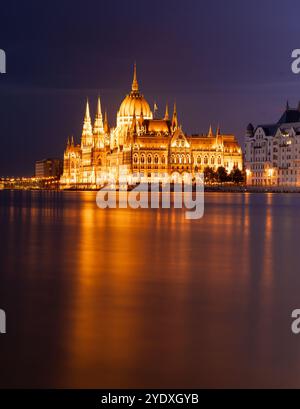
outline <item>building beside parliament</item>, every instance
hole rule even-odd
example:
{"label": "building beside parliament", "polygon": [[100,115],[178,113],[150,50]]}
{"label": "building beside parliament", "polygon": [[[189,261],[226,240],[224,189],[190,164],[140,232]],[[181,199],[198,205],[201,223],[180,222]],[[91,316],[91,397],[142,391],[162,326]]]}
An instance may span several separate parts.
{"label": "building beside parliament", "polygon": [[118,180],[120,173],[120,169],[126,170],[129,184],[136,173],[149,179],[154,177],[156,181],[169,179],[176,181],[188,174],[194,176],[196,172],[202,172],[207,166],[216,169],[222,166],[229,172],[235,168],[242,170],[242,151],[234,135],[225,135],[221,133],[219,127],[214,135],[211,126],[207,135],[186,135],[179,124],[176,103],[171,117],[167,105],[163,119],[155,118],[149,104],[140,92],[135,65],[131,90],[121,104],[117,113],[116,126],[111,128],[108,121],[106,112],[103,119],[100,97],[98,101],[95,119],[93,127],[90,114],[89,103],[87,102],[82,134],[80,144],[76,144],[73,137],[69,139],[64,154],[64,169],[61,181],[61,187],[97,187],[102,185],[112,177]]}
{"label": "building beside parliament", "polygon": [[59,178],[62,174],[63,164],[61,159],[50,158],[41,160],[35,162],[35,178],[55,177]]}
{"label": "building beside parliament", "polygon": [[277,123],[260,125],[255,128],[252,124],[248,125],[245,138],[245,165],[247,177],[247,184],[251,185],[266,186],[300,186],[300,102],[298,108],[292,109],[288,103],[285,110]]}

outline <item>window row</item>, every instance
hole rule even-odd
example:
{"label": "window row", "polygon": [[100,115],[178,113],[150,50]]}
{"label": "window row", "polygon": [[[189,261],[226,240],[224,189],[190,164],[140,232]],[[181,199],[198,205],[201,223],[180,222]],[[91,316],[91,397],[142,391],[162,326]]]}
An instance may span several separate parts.
{"label": "window row", "polygon": [[203,164],[206,165],[213,165],[217,164],[220,165],[222,164],[222,160],[220,156],[218,158],[212,157],[209,159],[206,155],[203,159],[201,156],[198,156],[197,159],[197,164],[199,165]]}
{"label": "window row", "polygon": [[[150,154],[146,156],[147,155],[142,154],[140,157],[140,163],[143,164],[147,163],[150,164],[160,164],[158,163],[164,164],[166,163],[166,159],[165,156],[160,157],[157,155],[150,155]],[[138,155],[134,155],[133,160],[134,164],[135,164],[139,163],[139,159]]]}

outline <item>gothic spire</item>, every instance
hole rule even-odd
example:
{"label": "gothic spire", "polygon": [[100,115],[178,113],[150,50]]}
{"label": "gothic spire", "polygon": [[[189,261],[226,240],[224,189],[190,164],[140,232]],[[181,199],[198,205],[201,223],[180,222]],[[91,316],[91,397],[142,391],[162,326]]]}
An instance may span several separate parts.
{"label": "gothic spire", "polygon": [[95,134],[99,134],[104,132],[103,118],[102,116],[101,103],[100,96],[98,97],[97,108],[93,132]]}
{"label": "gothic spire", "polygon": [[134,109],[132,124],[131,125],[131,131],[135,133],[136,133],[137,128],[136,113]]}
{"label": "gothic spire", "polygon": [[136,63],[134,63],[134,73],[132,85],[132,92],[138,92],[139,90],[139,88],[137,78],[137,70]]}
{"label": "gothic spire", "polygon": [[166,104],[166,107],[164,120],[167,120],[165,121],[169,120],[169,113],[168,104]]}
{"label": "gothic spire", "polygon": [[83,135],[88,136],[92,135],[92,128],[91,119],[90,115],[89,104],[88,100],[87,100],[85,116],[84,120],[83,131]]}
{"label": "gothic spire", "polygon": [[105,133],[109,133],[109,126],[108,122],[107,111],[105,111],[104,124],[104,131]]}
{"label": "gothic spire", "polygon": [[142,127],[144,120],[143,110],[143,106],[141,106],[140,121],[139,122]]}
{"label": "gothic spire", "polygon": [[85,120],[89,120],[91,119],[90,117],[89,102],[87,98],[86,108],[85,119]]}
{"label": "gothic spire", "polygon": [[174,104],[174,108],[172,122],[172,126],[173,130],[176,130],[178,127],[178,121],[177,110],[176,101]]}
{"label": "gothic spire", "polygon": [[102,117],[101,103],[100,96],[98,97],[97,108],[97,115]]}

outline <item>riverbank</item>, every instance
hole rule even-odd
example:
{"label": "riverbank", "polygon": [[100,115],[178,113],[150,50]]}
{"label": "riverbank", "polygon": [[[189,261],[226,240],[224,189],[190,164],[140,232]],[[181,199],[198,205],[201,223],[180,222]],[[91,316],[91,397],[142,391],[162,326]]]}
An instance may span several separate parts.
{"label": "riverbank", "polygon": [[[205,185],[205,192],[232,193],[300,193],[300,187],[284,186],[256,186],[234,185],[229,185]],[[23,188],[17,187],[2,187],[2,191],[12,190],[19,191],[53,191],[82,192],[87,191],[96,192],[100,190],[100,187],[92,187],[94,188],[86,187],[76,187],[62,189],[51,187],[52,188],[42,187],[44,188],[28,187]],[[170,191],[174,193],[174,185],[171,185]],[[128,190],[129,191],[133,190],[133,187],[129,187]]]}
{"label": "riverbank", "polygon": [[211,186],[207,185],[209,186],[205,186],[205,191],[210,192],[243,193],[300,193],[300,187],[284,186],[248,186],[242,185],[244,186],[238,185],[215,185]]}

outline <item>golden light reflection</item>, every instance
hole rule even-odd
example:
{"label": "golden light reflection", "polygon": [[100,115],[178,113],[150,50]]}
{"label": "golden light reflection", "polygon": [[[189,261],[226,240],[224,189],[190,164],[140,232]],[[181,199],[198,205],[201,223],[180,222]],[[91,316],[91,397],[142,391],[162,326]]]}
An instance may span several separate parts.
{"label": "golden light reflection", "polygon": [[[104,381],[105,386],[128,378],[131,366],[137,364],[152,347],[150,337],[148,342],[147,314],[160,320],[160,305],[167,316],[173,316],[176,309],[177,318],[180,314],[187,315],[188,311],[178,304],[178,300],[182,302],[188,295],[188,286],[190,274],[191,251],[189,247],[191,223],[186,223],[183,210],[139,210],[121,209],[101,210],[95,207],[93,193],[81,193],[84,197],[80,215],[80,233],[77,238],[76,257],[76,269],[73,273],[74,277],[74,314],[70,320],[69,355],[69,371],[66,375],[73,386],[85,384],[87,368],[110,365]],[[169,286],[169,301],[160,298],[156,299],[156,285]],[[168,347],[177,349],[179,344],[183,342],[184,333],[180,340],[175,339]],[[80,377],[73,377],[73,372],[80,373]],[[163,255],[174,254],[174,260],[168,256]],[[164,253],[160,250],[163,242]],[[148,322],[151,327],[156,322]],[[170,274],[173,278],[177,277],[173,283]],[[117,368],[122,368],[117,374]],[[100,382],[95,378],[95,384]]]}
{"label": "golden light reflection", "polygon": [[[281,249],[283,239],[276,236],[278,216],[284,215],[280,222],[285,228],[285,249],[295,262],[297,229],[292,229],[295,222],[292,203],[298,203],[297,196],[205,193],[205,215],[199,220],[185,220],[184,209],[99,209],[96,205],[96,192],[61,192],[57,197],[50,194],[13,194],[5,212],[3,264],[7,273],[5,282],[21,283],[18,290],[18,305],[22,310],[21,334],[28,334],[26,348],[35,359],[35,365],[39,365],[38,358],[43,355],[44,379],[62,387],[117,387],[198,386],[200,382],[210,386],[212,381],[206,373],[217,374],[212,383],[234,383],[237,370],[251,367],[254,357],[260,361],[271,359],[277,351],[272,340],[276,333],[272,323],[277,316],[276,303],[280,299],[283,276],[277,274],[279,257],[275,249]],[[235,365],[234,370],[228,379],[229,365]],[[35,337],[39,340],[32,347],[31,342]],[[6,257],[9,250],[14,257]]]}

